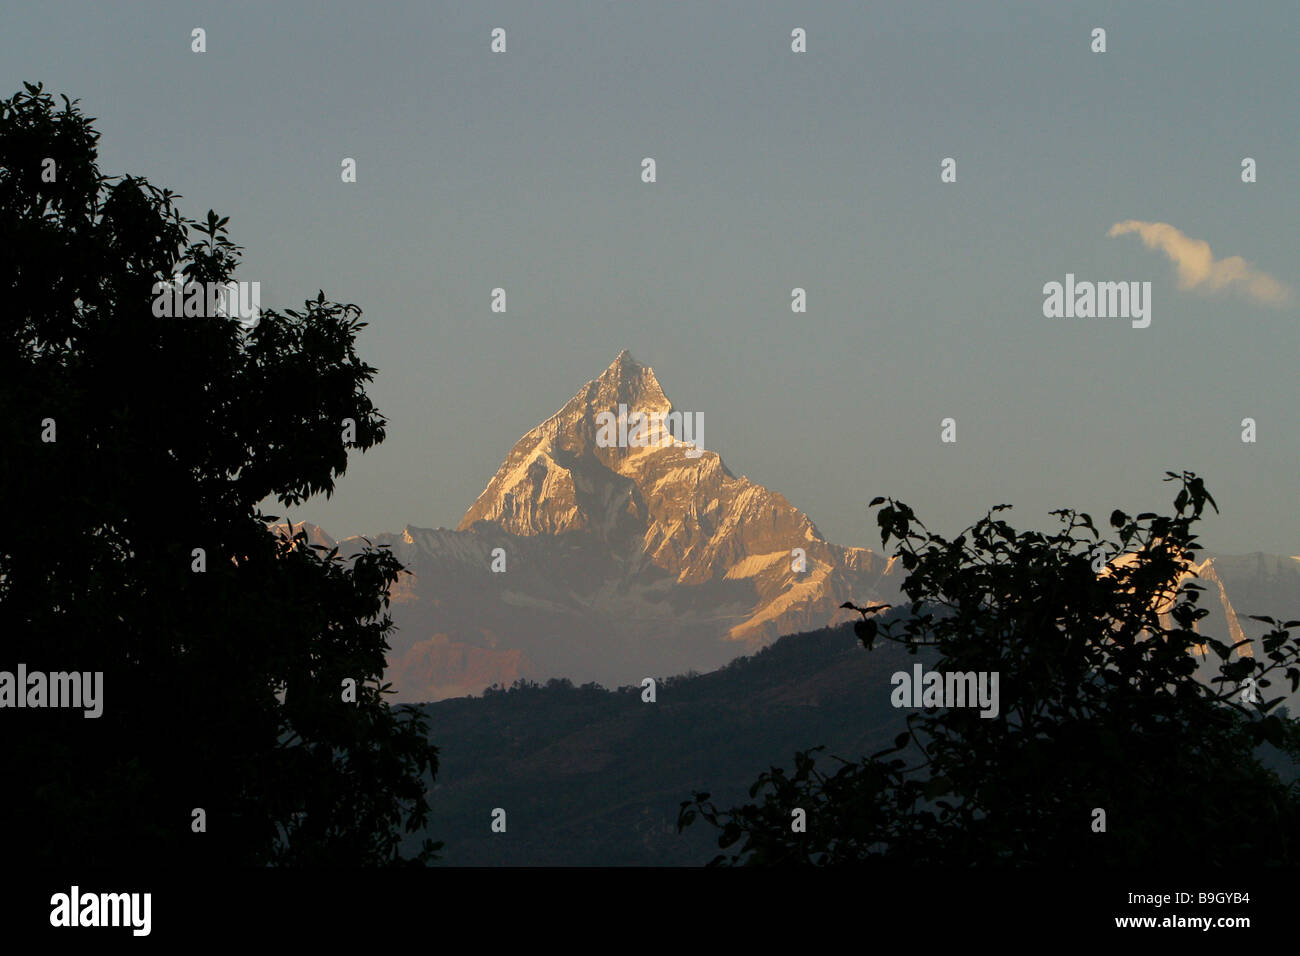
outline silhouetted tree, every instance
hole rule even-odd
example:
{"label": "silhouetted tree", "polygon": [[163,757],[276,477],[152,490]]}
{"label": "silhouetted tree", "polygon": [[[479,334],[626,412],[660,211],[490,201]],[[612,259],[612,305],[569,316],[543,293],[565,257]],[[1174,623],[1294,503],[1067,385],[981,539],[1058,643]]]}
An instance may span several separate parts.
{"label": "silhouetted tree", "polygon": [[[928,532],[905,503],[876,498],[883,544],[897,540],[896,553],[908,573],[902,588],[911,605],[886,615],[865,607],[855,630],[868,652],[881,639],[938,656],[933,670],[999,673],[1000,712],[991,720],[970,706],[912,710],[891,749],[828,770],[817,765],[816,749],[796,754],[793,772],[777,767],[760,776],[749,792],[763,800],[722,812],[703,791],[681,805],[679,831],[700,817],[720,829],[719,846],[737,848],[713,864],[793,864],[884,861],[929,864],[1165,865],[1295,863],[1300,860],[1300,788],[1261,766],[1256,750],[1264,740],[1300,758],[1296,724],[1270,712],[1283,695],[1269,697],[1270,676],[1282,670],[1292,693],[1300,682],[1295,622],[1256,617],[1273,628],[1262,640],[1263,659],[1246,656],[1193,628],[1209,612],[1197,605],[1201,587],[1185,573],[1198,547],[1192,529],[1211,497],[1195,474],[1166,474],[1180,485],[1171,515],[1112,513],[1110,523],[1119,539],[1103,541],[1088,514],[1060,509],[1058,533],[1018,532],[994,515],[1010,506],[1000,505],[952,541]],[[1208,644],[1220,659],[1217,678],[1198,677],[1197,645]],[[1255,703],[1247,699],[1242,682],[1252,676],[1261,690]],[[807,833],[792,828],[794,808],[806,811]]]}
{"label": "silhouetted tree", "polygon": [[[208,310],[205,317],[158,317],[152,305],[174,274],[198,283],[230,281],[241,255],[215,212],[199,223],[182,217],[171,194],[139,178],[101,175],[93,121],[64,96],[62,109],[37,85],[0,103],[0,434],[0,671],[103,671],[103,716],[86,720],[80,710],[21,709],[0,711],[5,777],[0,796],[8,857],[36,863],[398,863],[401,829],[419,830],[428,817],[423,776],[438,767],[419,712],[389,707],[381,681],[390,630],[389,590],[402,568],[389,550],[369,548],[349,562],[298,535],[275,534],[258,504],[272,496],[287,507],[332,488],[347,465],[347,418],[356,428],[350,445],[364,451],[384,439],[384,421],[362,389],[376,371],[355,355],[361,310],[316,296],[300,311],[264,311],[255,326]],[[193,810],[206,813],[206,833],[195,832]]]}

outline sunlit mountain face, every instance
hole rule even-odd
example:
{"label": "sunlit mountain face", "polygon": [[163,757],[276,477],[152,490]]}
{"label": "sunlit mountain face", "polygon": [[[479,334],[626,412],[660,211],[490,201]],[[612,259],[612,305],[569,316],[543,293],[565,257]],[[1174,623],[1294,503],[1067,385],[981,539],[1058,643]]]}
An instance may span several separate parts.
{"label": "sunlit mountain face", "polygon": [[[898,575],[889,559],[865,549],[827,543],[811,520],[781,495],[732,472],[707,446],[706,411],[675,409],[652,371],[625,351],[553,415],[518,440],[455,530],[407,527],[401,533],[366,536],[375,544],[389,544],[410,571],[394,592],[395,635],[388,676],[402,699],[432,700],[480,692],[490,684],[558,676],[616,686],[652,676],[716,668],[783,635],[852,619],[839,605],[895,592]],[[345,554],[364,544],[356,537],[340,543]],[[312,527],[315,542],[332,543],[327,533]]]}

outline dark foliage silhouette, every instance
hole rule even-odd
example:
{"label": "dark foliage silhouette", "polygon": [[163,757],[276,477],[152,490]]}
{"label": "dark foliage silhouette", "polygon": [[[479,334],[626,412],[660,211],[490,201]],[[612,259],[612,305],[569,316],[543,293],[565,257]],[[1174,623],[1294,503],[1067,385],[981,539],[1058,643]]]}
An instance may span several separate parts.
{"label": "dark foliage silhouette", "polygon": [[[279,517],[258,510],[269,497],[288,507],[332,488],[347,466],[348,445],[363,451],[384,440],[384,421],[363,391],[376,372],[354,352],[361,310],[316,296],[299,311],[266,311],[252,328],[229,316],[158,318],[153,310],[158,281],[227,282],[242,252],[227,236],[227,220],[210,211],[201,223],[182,217],[174,194],[133,176],[103,176],[97,164],[97,131],[74,103],[29,85],[0,106],[0,283],[5,302],[0,337],[0,670],[103,671],[103,715],[86,720],[80,710],[7,709],[0,718],[5,769],[0,805],[9,857],[40,864],[373,864],[399,862],[401,832],[419,830],[428,818],[424,778],[438,767],[422,714],[389,706],[381,681],[389,632],[388,597],[402,567],[389,551],[370,548],[351,561],[270,527]],[[206,813],[206,833],[193,832],[195,808]],[[356,703],[343,700],[347,679],[356,681]],[[356,437],[346,443],[345,419],[353,420]]]}
{"label": "dark foliage silhouette", "polygon": [[[1246,656],[1193,628],[1208,612],[1197,604],[1201,588],[1185,571],[1199,547],[1193,528],[1212,498],[1197,475],[1166,473],[1179,484],[1172,515],[1112,513],[1113,540],[1103,540],[1088,514],[1060,509],[1057,533],[1017,532],[995,515],[1009,506],[1000,505],[951,541],[928,532],[906,504],[877,498],[879,527],[909,573],[902,589],[912,604],[889,616],[865,607],[855,630],[868,653],[882,640],[939,655],[935,670],[1000,674],[1000,714],[988,720],[974,707],[912,709],[890,749],[827,769],[816,748],[796,754],[792,772],[775,766],[749,789],[761,801],[721,811],[703,791],[681,805],[678,830],[702,819],[720,829],[718,864],[902,863],[958,866],[1012,864],[1067,866],[1293,864],[1300,860],[1300,785],[1286,783],[1258,760],[1261,746],[1300,756],[1296,723],[1274,708],[1299,683],[1297,621],[1256,617],[1273,629],[1262,638],[1263,658]],[[1217,676],[1196,652],[1206,644],[1218,658]],[[806,832],[794,832],[794,809],[806,812]],[[1097,809],[1105,812],[1105,831],[1097,829]]]}

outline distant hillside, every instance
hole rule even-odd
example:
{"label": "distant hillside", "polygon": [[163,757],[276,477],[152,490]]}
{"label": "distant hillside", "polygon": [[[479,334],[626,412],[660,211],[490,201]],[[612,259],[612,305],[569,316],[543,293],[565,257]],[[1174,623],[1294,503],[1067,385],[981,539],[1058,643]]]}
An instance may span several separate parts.
{"label": "distant hillside", "polygon": [[[433,741],[440,747],[442,765],[432,797],[433,815],[427,835],[446,842],[442,861],[449,865],[700,865],[717,854],[715,833],[697,825],[680,836],[674,831],[678,805],[696,789],[709,789],[722,806],[745,799],[748,786],[769,765],[788,766],[795,751],[821,744],[850,760],[885,747],[900,728],[905,713],[889,706],[890,674],[919,660],[888,644],[867,655],[847,625],[787,637],[714,673],[658,681],[656,704],[642,703],[640,686],[610,691],[591,685],[576,687],[563,681],[426,705]],[[490,833],[491,811],[498,806],[507,810],[507,833]]]}
{"label": "distant hillside", "polygon": [[[432,741],[440,748],[442,764],[432,796],[432,816],[425,836],[444,841],[443,865],[702,865],[718,853],[715,829],[699,824],[678,835],[674,826],[679,805],[694,789],[709,789],[720,808],[748,801],[747,788],[769,766],[791,767],[794,752],[820,745],[850,761],[885,748],[902,728],[907,712],[890,706],[891,674],[920,662],[930,669],[936,658],[925,653],[913,657],[889,641],[866,653],[848,624],[784,638],[713,673],[658,680],[656,704],[642,702],[639,685],[610,691],[593,684],[580,687],[559,680],[425,705]],[[1292,780],[1298,771],[1281,753],[1267,746],[1258,755],[1270,766]],[[490,832],[491,813],[497,806],[507,811],[507,833]],[[1200,663],[1203,681],[1216,674],[1214,655]],[[818,765],[832,771],[837,764],[826,756]],[[1290,695],[1287,702],[1295,712],[1300,697]]]}

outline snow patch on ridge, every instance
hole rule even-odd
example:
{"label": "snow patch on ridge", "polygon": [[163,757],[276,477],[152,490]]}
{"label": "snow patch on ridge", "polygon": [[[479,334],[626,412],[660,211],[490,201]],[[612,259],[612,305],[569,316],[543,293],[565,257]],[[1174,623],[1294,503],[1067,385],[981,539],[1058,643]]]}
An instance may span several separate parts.
{"label": "snow patch on ridge", "polygon": [[745,558],[727,570],[724,579],[736,580],[754,577],[782,563],[789,558],[789,552],[783,551],[776,551],[765,554],[752,555]]}

